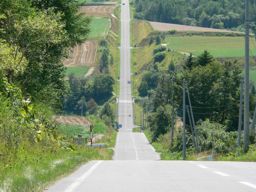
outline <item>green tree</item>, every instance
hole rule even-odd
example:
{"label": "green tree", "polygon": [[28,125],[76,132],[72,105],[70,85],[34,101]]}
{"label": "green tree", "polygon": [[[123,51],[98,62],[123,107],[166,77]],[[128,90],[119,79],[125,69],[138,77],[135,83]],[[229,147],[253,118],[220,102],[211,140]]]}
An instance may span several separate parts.
{"label": "green tree", "polygon": [[205,50],[198,58],[196,64],[197,65],[201,66],[205,66],[213,62],[214,58],[213,57],[209,52]]}

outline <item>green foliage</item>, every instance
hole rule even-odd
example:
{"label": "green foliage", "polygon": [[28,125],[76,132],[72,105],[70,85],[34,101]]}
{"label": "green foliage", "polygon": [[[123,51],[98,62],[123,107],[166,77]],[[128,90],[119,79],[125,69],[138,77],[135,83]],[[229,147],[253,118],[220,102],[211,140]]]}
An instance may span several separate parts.
{"label": "green foliage", "polygon": [[151,115],[148,119],[150,127],[151,130],[153,134],[152,141],[156,141],[160,135],[164,135],[169,129],[169,127],[171,123],[171,113],[170,115],[171,110],[171,106],[167,105],[165,106],[159,106],[156,111],[156,112],[151,114]]}
{"label": "green foliage", "polygon": [[213,61],[213,56],[211,55],[210,54],[208,51],[204,51],[198,58],[196,64],[200,66],[205,66],[212,63]]}
{"label": "green foliage", "polygon": [[147,96],[149,94],[150,90],[155,89],[157,87],[158,83],[159,73],[158,73],[154,71],[149,71],[144,74],[142,78],[141,83],[138,89],[139,93],[140,96],[143,97]]}
{"label": "green foliage", "polygon": [[87,129],[83,126],[77,125],[69,125],[61,124],[57,126],[57,132],[65,137],[73,139],[73,138],[78,136],[79,135],[83,137],[83,138],[87,138],[89,137],[89,133]]}
{"label": "green foliage", "polygon": [[[205,27],[226,28],[235,28],[243,24],[244,16],[243,1],[239,0],[225,0],[227,1],[219,0],[201,0],[197,1],[191,0],[154,0],[150,1],[144,0],[135,0],[135,7],[136,13],[135,17],[139,19],[145,19],[153,21],[191,25],[197,25]],[[250,1],[250,12],[251,20],[255,20],[255,1]]]}
{"label": "green foliage", "polygon": [[256,160],[256,149],[255,145],[251,145],[248,152],[245,154],[243,153],[243,149],[238,149],[234,151],[229,153],[226,155],[222,155],[218,157],[218,160],[227,161],[238,161],[255,162]]}
{"label": "green foliage", "polygon": [[206,120],[198,125],[197,127],[198,139],[198,143],[201,151],[208,151],[212,150],[216,153],[221,154],[225,154],[235,150],[236,145],[236,139],[237,133],[235,132],[225,132],[226,128],[222,125],[217,123],[212,123],[208,121],[210,120]]}
{"label": "green foliage", "polygon": [[161,63],[165,58],[166,57],[166,53],[164,52],[159,52],[155,54],[154,57],[154,62],[157,63],[157,62]]}
{"label": "green foliage", "polygon": [[104,120],[105,123],[109,126],[113,126],[114,124],[115,116],[114,112],[111,107],[109,103],[106,103],[103,107],[101,111],[100,112],[100,118]]}
{"label": "green foliage", "polygon": [[95,77],[94,76],[93,82],[91,88],[92,92],[92,96],[96,102],[100,104],[105,102],[111,97],[112,97],[113,90],[114,80],[110,75],[99,75]]}

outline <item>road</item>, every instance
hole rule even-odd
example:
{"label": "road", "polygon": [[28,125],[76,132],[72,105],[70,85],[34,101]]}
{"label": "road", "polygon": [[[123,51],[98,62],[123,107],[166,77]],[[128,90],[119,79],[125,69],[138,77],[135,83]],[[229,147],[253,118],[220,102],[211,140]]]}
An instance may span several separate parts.
{"label": "road", "polygon": [[130,79],[131,78],[130,57],[130,13],[128,0],[123,0],[121,7],[121,43],[120,52],[121,56],[120,79],[119,116],[119,123],[123,125],[118,134],[113,161],[93,161],[81,167],[71,175],[62,179],[45,191],[49,192],[144,192],[237,192],[256,192],[256,163],[209,162],[189,161],[159,161],[159,156],[142,133],[133,133],[132,130],[134,126],[133,121],[133,109]]}

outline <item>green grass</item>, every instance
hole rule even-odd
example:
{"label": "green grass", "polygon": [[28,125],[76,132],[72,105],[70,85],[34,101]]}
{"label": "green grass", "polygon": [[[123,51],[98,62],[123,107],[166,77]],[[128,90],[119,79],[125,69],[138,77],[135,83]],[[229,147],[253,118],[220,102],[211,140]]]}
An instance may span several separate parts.
{"label": "green grass", "polygon": [[110,19],[106,18],[98,17],[92,17],[91,20],[90,26],[90,30],[91,30],[88,37],[90,39],[96,39],[101,38],[106,36],[108,32],[110,24]]}
{"label": "green grass", "polygon": [[[214,57],[243,57],[244,55],[244,38],[242,37],[217,36],[170,36],[166,38],[166,41],[169,48],[173,49],[177,51],[182,52],[191,53],[197,56],[199,55],[205,50],[209,51]],[[251,42],[251,54],[255,55],[256,51],[255,41],[252,37]]]}
{"label": "green grass", "polygon": [[89,136],[89,132],[88,131],[85,127],[78,125],[59,125],[58,127],[58,131],[61,135],[65,135],[66,137],[73,138],[79,136],[77,135],[81,135],[83,138],[87,138]]}
{"label": "green grass", "polygon": [[72,74],[77,77],[84,77],[87,73],[89,69],[87,66],[78,66],[76,67],[67,67],[66,71],[66,75],[68,76]]}
{"label": "green grass", "polygon": [[97,134],[102,134],[106,133],[106,132],[108,129],[107,125],[105,125],[104,121],[99,118],[94,116],[91,116],[87,118],[92,122],[93,126],[94,124],[93,132]]}
{"label": "green grass", "polygon": [[80,165],[87,162],[91,160],[95,160],[102,159],[110,160],[112,156],[112,150],[108,149],[96,149],[84,147],[78,147],[74,150],[66,149],[51,150],[46,150],[45,146],[43,151],[41,147],[31,146],[30,151],[21,151],[18,155],[16,162],[11,165],[4,165],[0,162],[0,191],[25,192],[31,192],[44,191],[45,187],[55,180],[59,178],[72,171]]}

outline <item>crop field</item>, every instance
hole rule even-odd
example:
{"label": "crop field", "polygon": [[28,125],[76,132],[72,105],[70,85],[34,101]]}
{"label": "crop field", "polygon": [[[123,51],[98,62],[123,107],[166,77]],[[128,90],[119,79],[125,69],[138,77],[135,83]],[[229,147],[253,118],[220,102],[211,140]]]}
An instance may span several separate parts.
{"label": "crop field", "polygon": [[98,44],[97,41],[95,41],[89,40],[91,41],[86,41],[86,42],[73,48],[73,49],[70,54],[70,57],[64,61],[64,65],[67,67],[82,66],[94,66],[96,61],[96,56]]}
{"label": "crop field", "polygon": [[88,74],[87,73],[89,70],[87,66],[76,66],[74,67],[67,67],[66,71],[66,75],[69,76],[69,75],[73,75],[77,77],[84,77]]}
{"label": "crop field", "polygon": [[95,39],[99,38],[104,37],[106,36],[110,27],[110,19],[102,17],[92,17],[91,19],[90,28],[89,39]]}
{"label": "crop field", "polygon": [[[244,55],[244,38],[242,37],[217,36],[168,36],[166,39],[166,43],[167,43],[169,48],[179,52],[186,53],[191,53],[197,56],[198,55],[200,54],[205,50],[209,51],[214,57],[219,57],[217,58],[226,57],[243,57]],[[256,46],[255,41],[252,37],[251,40],[251,55],[255,56],[256,50]]]}
{"label": "crop field", "polygon": [[232,31],[220,29],[216,29],[210,28],[201,27],[185,25],[172,24],[168,23],[154,22],[150,22],[151,25],[155,31],[159,31],[166,32],[174,30],[178,32],[215,32],[228,33],[232,33]]}
{"label": "crop field", "polygon": [[55,119],[56,122],[60,124],[67,125],[75,125],[79,126],[88,127],[90,126],[90,122],[85,118],[80,116],[56,116]]}
{"label": "crop field", "polygon": [[92,5],[85,6],[81,6],[79,11],[81,12],[79,13],[83,13],[87,15],[88,16],[105,17],[111,17],[111,13],[112,15],[116,6],[115,4],[111,4],[109,5],[96,5],[90,6]]}

